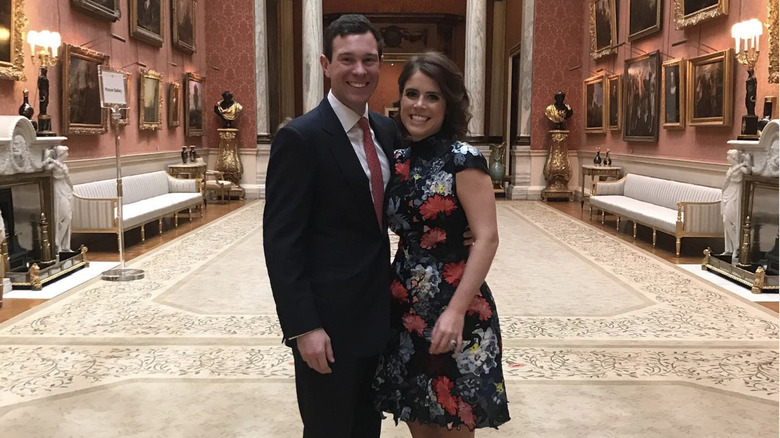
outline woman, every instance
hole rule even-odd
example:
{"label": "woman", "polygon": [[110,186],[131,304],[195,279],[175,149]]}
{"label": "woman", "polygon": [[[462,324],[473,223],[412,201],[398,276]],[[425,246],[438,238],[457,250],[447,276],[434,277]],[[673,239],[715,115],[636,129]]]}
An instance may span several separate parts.
{"label": "woman", "polygon": [[[462,76],[453,62],[438,52],[428,52],[412,59],[404,68],[399,78],[400,108],[397,121],[410,144],[408,148],[396,151],[393,177],[386,193],[388,224],[401,238],[393,265],[391,337],[387,350],[381,357],[374,385],[379,409],[393,414],[395,419],[407,422],[413,437],[455,436],[472,437],[476,428],[497,426],[509,420],[501,363],[501,340],[496,308],[490,291],[484,281],[498,245],[498,236],[494,195],[485,159],[475,148],[461,141],[467,131],[469,101]],[[471,247],[463,245],[464,232],[469,227],[475,241]]]}

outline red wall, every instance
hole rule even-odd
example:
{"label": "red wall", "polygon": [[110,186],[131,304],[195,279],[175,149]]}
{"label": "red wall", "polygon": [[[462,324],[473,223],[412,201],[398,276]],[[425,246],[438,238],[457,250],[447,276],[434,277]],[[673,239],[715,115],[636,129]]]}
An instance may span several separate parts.
{"label": "red wall", "polygon": [[554,101],[554,96],[559,90],[566,93],[565,102],[573,108],[574,114],[564,125],[570,132],[568,146],[570,150],[578,149],[581,143],[580,138],[581,124],[579,114],[582,103],[581,89],[582,85],[581,50],[580,40],[583,34],[583,15],[588,2],[564,0],[535,1],[534,18],[534,25],[531,121],[531,149],[545,149],[549,147],[550,141],[548,132],[552,127],[552,123],[544,115],[544,109]]}
{"label": "red wall", "polygon": [[[660,49],[662,62],[676,58],[691,58],[734,47],[734,42],[729,31],[734,23],[754,18],[764,22],[767,15],[767,0],[729,0],[729,16],[722,17],[682,30],[675,29],[671,2],[664,1],[661,32],[631,43],[627,42],[629,10],[629,0],[618,0],[618,43],[625,42],[618,50],[618,54],[593,61],[589,55],[589,30],[586,24],[581,31],[582,39],[581,49],[583,66],[581,81],[594,74],[597,69],[603,69],[609,74],[624,73],[624,60]],[[725,162],[725,152],[730,148],[726,143],[740,134],[741,116],[747,112],[744,105],[746,69],[734,60],[734,114],[731,127],[694,127],[686,126],[684,130],[659,128],[659,138],[657,143],[627,142],[622,141],[622,131],[610,131],[606,134],[588,135],[581,134],[584,149],[595,151],[596,147],[607,148],[620,153],[689,159],[698,161]],[[761,54],[755,70],[758,81],[756,113],[761,115],[764,95],[778,95],[778,85],[767,83],[768,67],[768,46],[766,28],[760,40]],[[588,23],[589,8],[584,7],[581,22]],[[583,123],[581,103],[575,110],[579,109],[578,122]],[[672,46],[679,41],[686,41],[681,44]]]}
{"label": "red wall", "polygon": [[239,147],[255,148],[257,132],[255,61],[255,21],[253,0],[234,0],[232,1],[207,1],[205,8],[206,17],[205,32],[209,44],[206,50],[207,73],[205,99],[205,115],[208,144],[212,147],[218,147],[219,139],[217,129],[222,127],[222,121],[213,111],[213,106],[222,99],[221,94],[228,89],[234,96],[234,100],[243,105],[243,111],[234,127],[239,129]]}
{"label": "red wall", "polygon": [[[63,43],[83,46],[110,56],[110,65],[134,74],[130,85],[131,107],[129,114],[129,125],[121,128],[123,156],[162,151],[180,150],[182,144],[201,144],[201,138],[185,138],[183,125],[176,128],[168,128],[167,123],[167,101],[163,105],[163,129],[156,131],[139,131],[138,92],[139,62],[162,74],[165,95],[167,91],[165,84],[171,81],[182,82],[183,74],[188,71],[205,73],[206,37],[202,31],[197,34],[197,53],[189,55],[174,49],[171,42],[172,37],[170,25],[170,2],[165,1],[164,16],[162,20],[165,40],[161,49],[138,41],[129,37],[129,21],[128,0],[119,0],[123,18],[114,23],[96,18],[73,7],[69,0],[46,1],[46,7],[41,0],[26,0],[25,12],[29,22],[25,35],[28,30],[49,30],[61,32]],[[37,81],[38,71],[30,61],[29,45],[25,45],[25,82],[0,80],[0,114],[17,114],[25,88],[30,89],[30,101],[38,114],[37,93]],[[114,136],[110,127],[108,133],[101,135],[70,135],[65,144],[69,146],[71,159],[77,159],[114,156]],[[62,62],[49,70],[50,88],[50,101],[48,112],[52,117],[52,128],[61,136],[64,131],[61,126],[62,96],[61,80]],[[205,1],[197,2],[197,28],[202,29]],[[124,38],[126,42],[111,38],[112,33]]]}

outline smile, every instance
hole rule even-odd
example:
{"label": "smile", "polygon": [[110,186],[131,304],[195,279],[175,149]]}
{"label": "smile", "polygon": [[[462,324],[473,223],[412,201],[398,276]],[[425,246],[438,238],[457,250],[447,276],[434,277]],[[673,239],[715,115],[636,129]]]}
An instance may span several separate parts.
{"label": "smile", "polygon": [[410,115],[410,117],[413,121],[417,121],[424,122],[429,120],[431,118],[429,117],[418,115]]}
{"label": "smile", "polygon": [[349,82],[348,80],[347,84],[354,88],[363,88],[367,86],[369,84],[366,82]]}

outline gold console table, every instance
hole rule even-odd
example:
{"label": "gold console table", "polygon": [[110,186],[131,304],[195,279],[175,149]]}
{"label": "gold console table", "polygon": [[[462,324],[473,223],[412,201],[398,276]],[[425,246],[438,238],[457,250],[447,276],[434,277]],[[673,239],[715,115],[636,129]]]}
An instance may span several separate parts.
{"label": "gold console table", "polygon": [[205,176],[207,165],[205,162],[195,162],[197,163],[175,164],[168,165],[168,173],[176,178],[185,179],[193,179],[200,178],[202,182],[205,178]]}
{"label": "gold console table", "polygon": [[595,191],[595,184],[597,180],[600,181],[604,178],[612,178],[619,179],[620,175],[621,167],[613,166],[583,165],[581,168],[581,208],[583,208],[585,200],[585,179],[586,175],[589,175],[591,184],[590,189],[590,195]]}

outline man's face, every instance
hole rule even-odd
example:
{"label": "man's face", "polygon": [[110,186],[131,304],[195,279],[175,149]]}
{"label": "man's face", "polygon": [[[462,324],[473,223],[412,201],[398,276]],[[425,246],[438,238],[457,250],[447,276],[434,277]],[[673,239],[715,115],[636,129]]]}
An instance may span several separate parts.
{"label": "man's face", "polygon": [[333,42],[332,61],[328,61],[323,54],[320,59],[325,74],[331,81],[331,90],[336,98],[343,104],[359,115],[363,114],[365,106],[378,83],[381,62],[379,58],[377,41],[369,31],[363,34],[354,34],[336,37]]}

